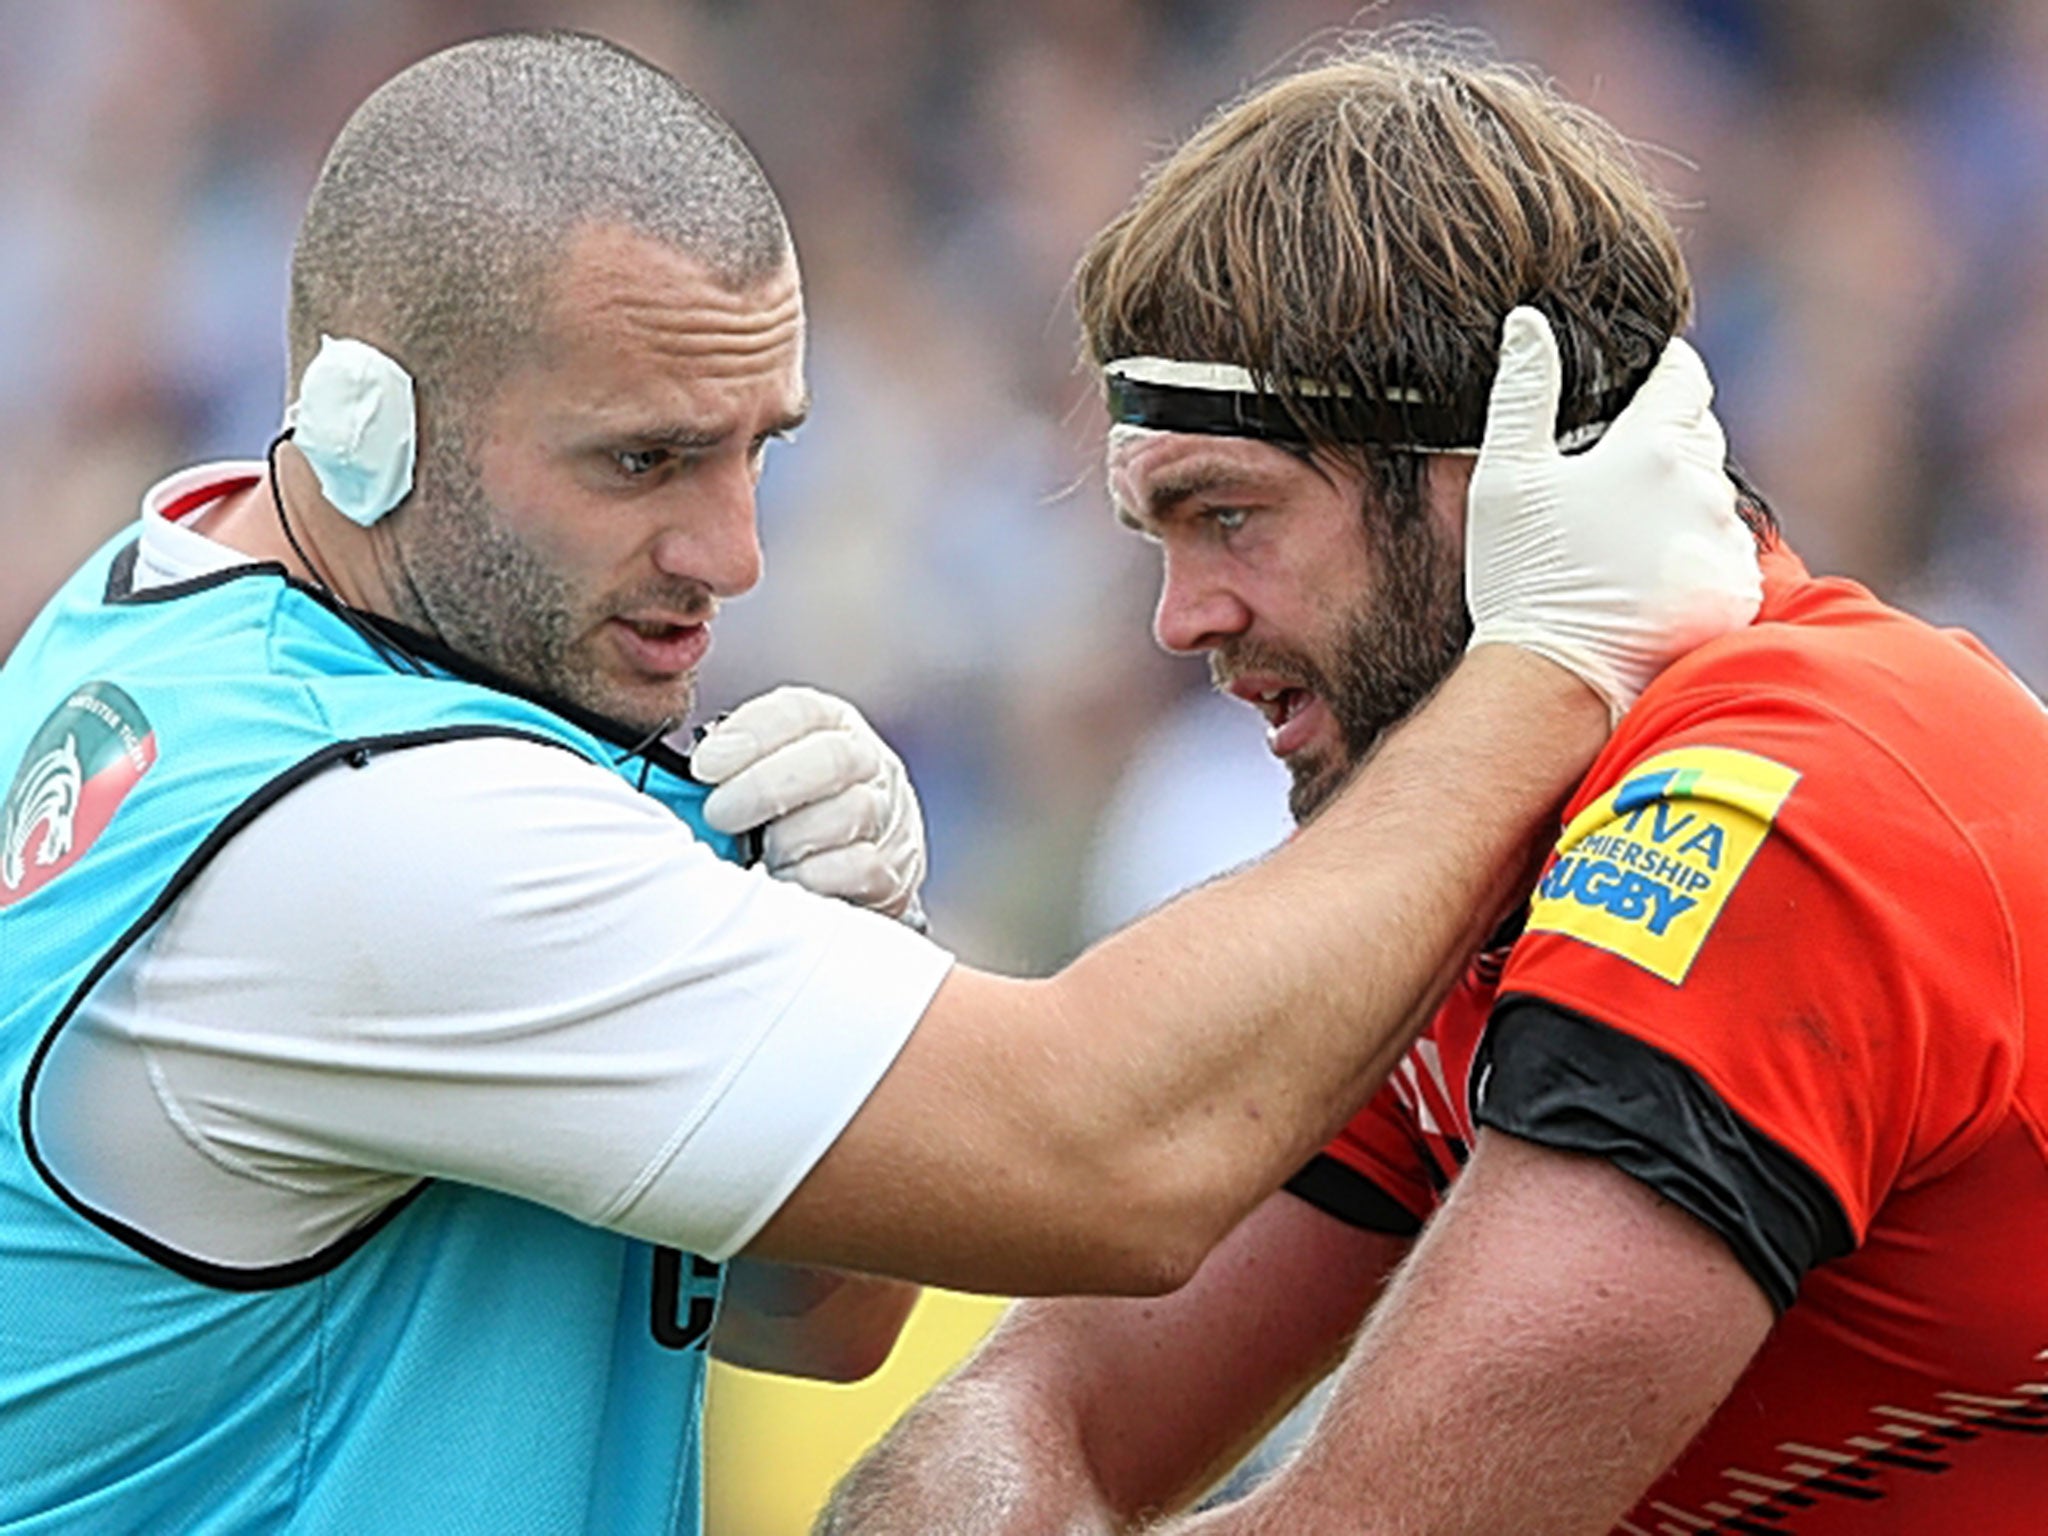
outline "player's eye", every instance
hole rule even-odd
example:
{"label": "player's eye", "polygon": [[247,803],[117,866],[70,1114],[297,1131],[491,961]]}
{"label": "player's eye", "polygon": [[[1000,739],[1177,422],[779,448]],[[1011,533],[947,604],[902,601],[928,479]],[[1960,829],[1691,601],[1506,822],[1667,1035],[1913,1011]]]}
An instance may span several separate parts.
{"label": "player's eye", "polygon": [[1212,507],[1203,514],[1207,521],[1219,531],[1227,535],[1239,531],[1245,524],[1251,514],[1245,507]]}

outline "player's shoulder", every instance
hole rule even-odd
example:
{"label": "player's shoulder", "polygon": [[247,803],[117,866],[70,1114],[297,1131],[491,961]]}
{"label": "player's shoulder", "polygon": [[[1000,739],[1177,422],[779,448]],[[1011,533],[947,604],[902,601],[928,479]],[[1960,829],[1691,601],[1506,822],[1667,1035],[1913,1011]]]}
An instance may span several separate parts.
{"label": "player's shoulder", "polygon": [[1634,759],[1666,742],[1705,740],[1733,748],[1794,754],[1811,764],[1841,754],[1855,757],[1874,752],[1935,771],[1987,723],[2048,742],[2048,719],[2026,689],[1973,637],[1929,624],[1846,580],[1812,578],[1796,565],[1769,583],[1764,611],[1756,623],[1704,645],[1656,679],[1618,729],[1614,748]]}
{"label": "player's shoulder", "polygon": [[1914,655],[1932,663],[1963,659],[1953,641],[1942,632],[1878,600],[1854,582],[1806,578],[1789,589],[1775,588],[1757,622],[1711,641],[1675,663],[1646,690],[1643,702],[1653,707],[1705,701],[1716,696],[1767,693],[1782,700],[1834,705],[1873,686],[1885,656]]}

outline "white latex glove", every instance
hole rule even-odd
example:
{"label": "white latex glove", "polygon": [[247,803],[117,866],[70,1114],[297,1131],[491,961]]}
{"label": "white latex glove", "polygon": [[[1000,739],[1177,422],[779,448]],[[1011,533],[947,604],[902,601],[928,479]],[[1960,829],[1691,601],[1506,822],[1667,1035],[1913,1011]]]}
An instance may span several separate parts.
{"label": "white latex glove", "polygon": [[1606,701],[1616,721],[1664,666],[1705,641],[1748,624],[1760,607],[1762,589],[1755,540],[1737,514],[1735,489],[1724,472],[1725,438],[1710,406],[1713,385],[1689,344],[1675,338],[1629,404],[1592,449],[1567,458],[1554,443],[1562,368],[1548,321],[1534,308],[1518,307],[1507,315],[1484,439],[1470,487],[1466,567],[1467,600],[1475,624],[1471,644],[1508,643],[1536,652],[1576,674]]}
{"label": "white latex glove", "polygon": [[770,873],[823,895],[838,897],[923,926],[917,898],[927,865],[920,804],[901,760],[850,703],[807,687],[782,687],[744,703],[708,729],[690,755],[694,775],[717,786],[703,802],[704,819],[714,828],[733,835],[763,825],[764,862]]}

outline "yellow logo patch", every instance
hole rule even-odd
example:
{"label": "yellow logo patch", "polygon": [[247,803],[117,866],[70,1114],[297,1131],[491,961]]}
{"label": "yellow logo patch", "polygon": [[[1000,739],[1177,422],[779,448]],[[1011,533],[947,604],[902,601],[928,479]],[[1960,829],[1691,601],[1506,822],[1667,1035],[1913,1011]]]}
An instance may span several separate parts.
{"label": "yellow logo patch", "polygon": [[1658,754],[1634,768],[1620,784],[1582,811],[1567,827],[1533,897],[1528,929],[1569,935],[1627,959],[1673,984],[1681,983],[1800,775],[1769,759],[1735,749],[1694,747]]}

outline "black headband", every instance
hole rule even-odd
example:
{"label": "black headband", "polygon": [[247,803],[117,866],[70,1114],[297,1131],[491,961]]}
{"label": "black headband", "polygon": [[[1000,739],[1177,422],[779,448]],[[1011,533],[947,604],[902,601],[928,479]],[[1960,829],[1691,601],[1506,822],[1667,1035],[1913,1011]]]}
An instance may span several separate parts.
{"label": "black headband", "polygon": [[[1311,438],[1285,400],[1248,370],[1232,364],[1194,363],[1151,357],[1129,357],[1104,366],[1106,401],[1111,423],[1163,431],[1257,438],[1302,448]],[[1483,433],[1485,403],[1430,401],[1414,391],[1395,391],[1384,397],[1363,397],[1345,386],[1302,381],[1296,385],[1296,400],[1312,412],[1320,401],[1341,400],[1347,420],[1343,438],[1397,450],[1433,452],[1474,452]],[[1585,403],[1577,425],[1560,435],[1560,446],[1570,449],[1594,440],[1626,402],[1626,392],[1609,392]]]}

